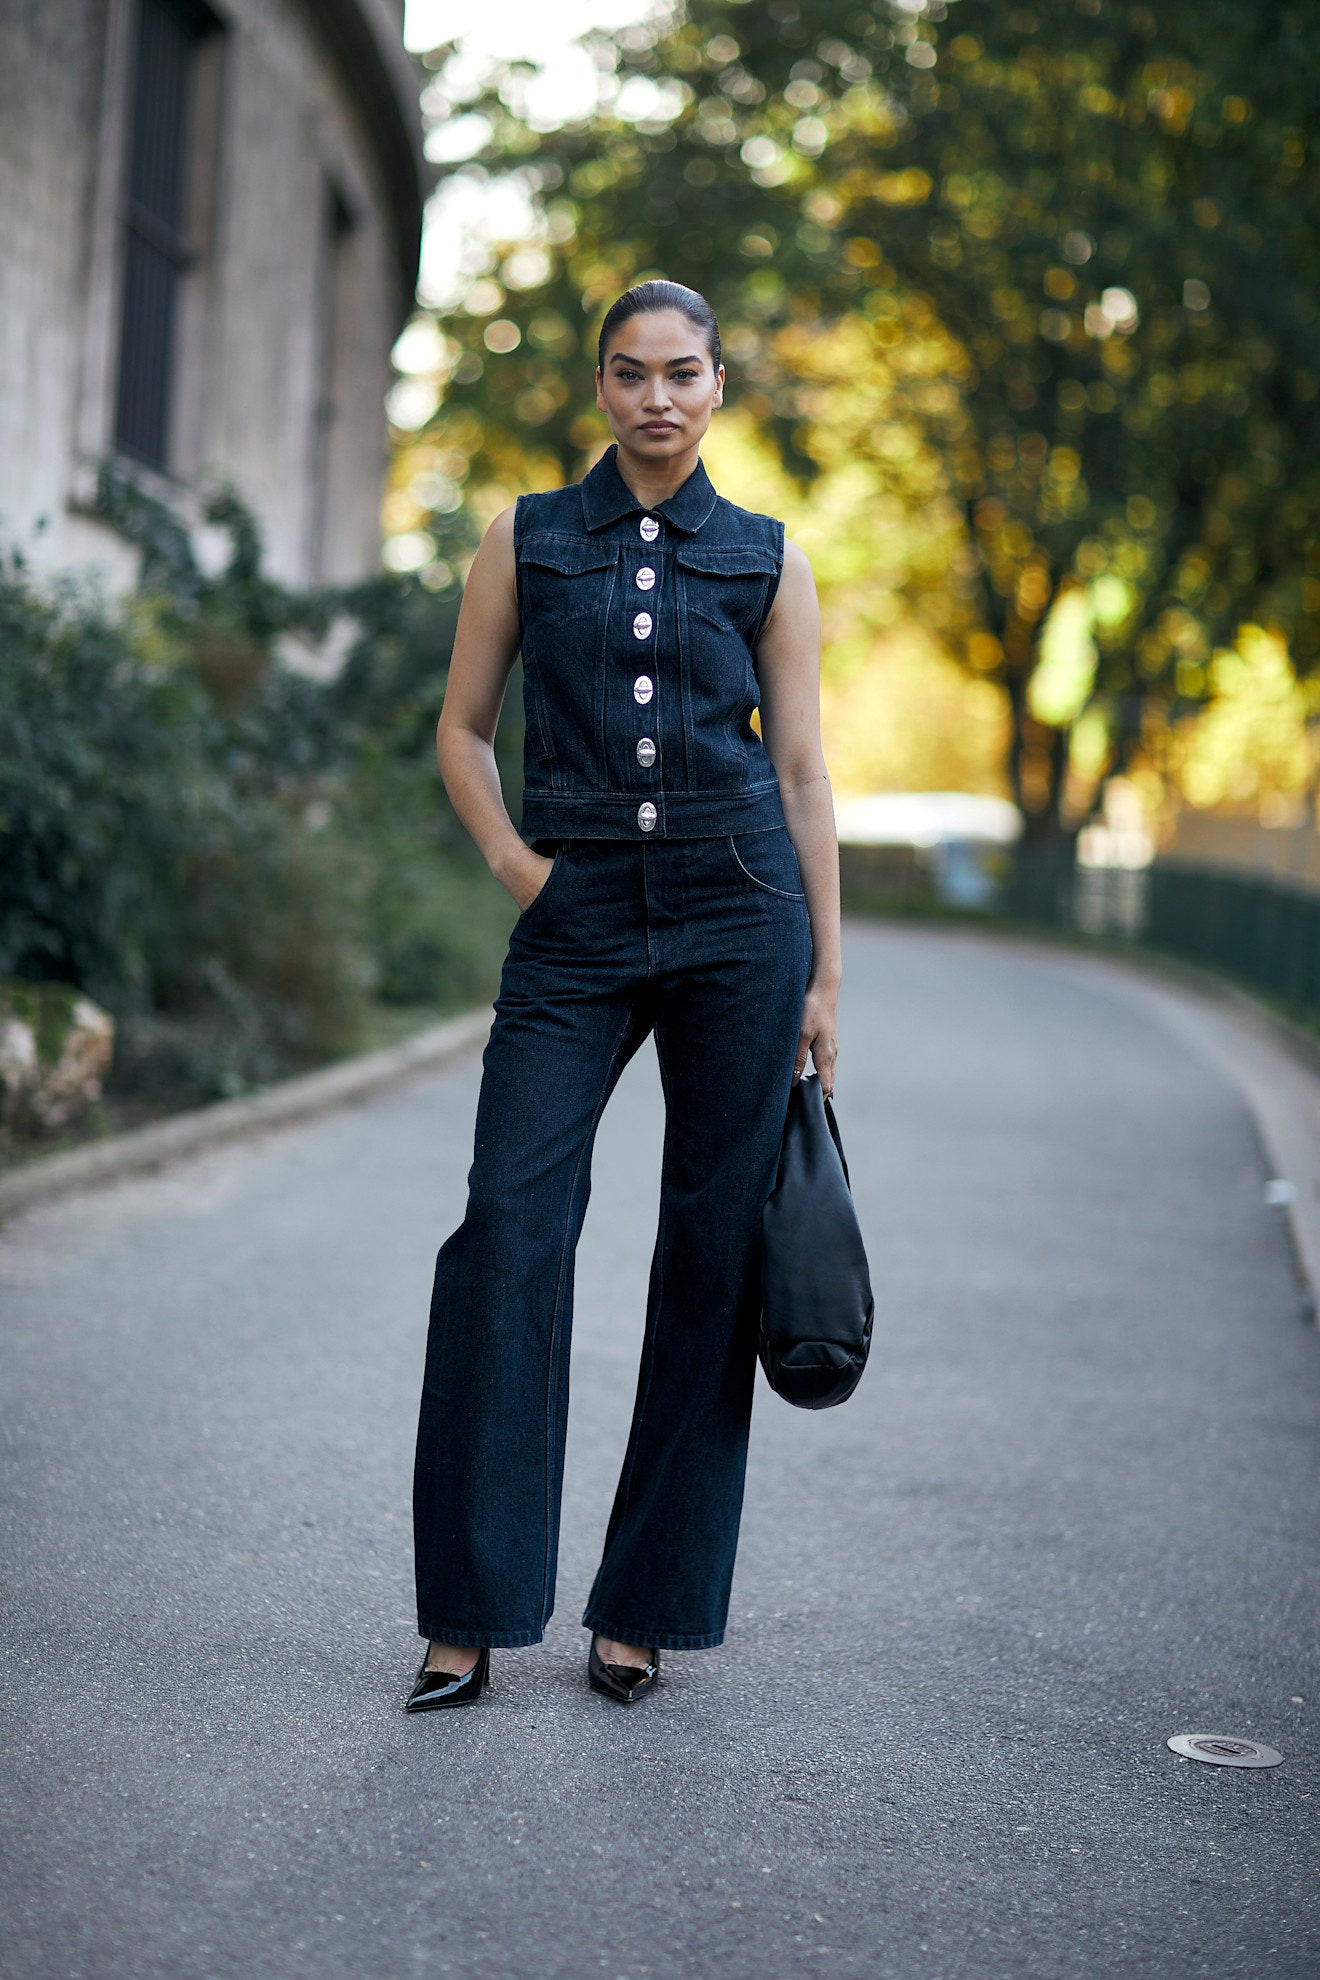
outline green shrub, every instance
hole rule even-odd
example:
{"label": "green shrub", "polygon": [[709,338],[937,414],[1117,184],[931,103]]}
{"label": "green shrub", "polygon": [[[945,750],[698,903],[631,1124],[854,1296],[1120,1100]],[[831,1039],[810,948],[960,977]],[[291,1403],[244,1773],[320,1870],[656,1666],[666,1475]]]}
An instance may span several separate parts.
{"label": "green shrub", "polygon": [[[145,590],[117,610],[72,586],[44,592],[16,561],[0,570],[0,976],[70,983],[111,1009],[120,1025],[113,1084],[161,1101],[224,1095],[354,1047],[375,998],[443,1010],[491,995],[513,910],[458,827],[439,786],[432,745],[457,608],[457,595],[435,597],[414,580],[381,579],[347,593],[298,599],[262,576],[256,530],[231,496],[217,496],[210,514],[230,530],[233,556],[217,580],[198,572],[184,531],[131,485],[104,478],[104,507],[142,545]],[[325,685],[278,662],[276,636],[295,629],[315,632],[348,610],[359,632],[340,678]],[[516,734],[500,747],[511,764]]]}
{"label": "green shrub", "polygon": [[0,572],[0,975],[69,981],[110,1004],[151,1000],[159,962],[174,948],[186,917],[186,854],[213,830],[218,794],[203,742],[209,713],[199,684],[180,671],[147,668],[135,656],[128,635],[97,602],[69,593],[58,599],[42,598],[13,566]]}
{"label": "green shrub", "polygon": [[493,994],[496,967],[514,918],[513,903],[492,878],[445,803],[436,802],[439,785],[429,737],[426,756],[393,754],[372,737],[364,745],[345,798],[345,831],[350,829],[376,875],[368,906],[369,942],[379,970],[378,995],[387,1002],[458,1008]]}

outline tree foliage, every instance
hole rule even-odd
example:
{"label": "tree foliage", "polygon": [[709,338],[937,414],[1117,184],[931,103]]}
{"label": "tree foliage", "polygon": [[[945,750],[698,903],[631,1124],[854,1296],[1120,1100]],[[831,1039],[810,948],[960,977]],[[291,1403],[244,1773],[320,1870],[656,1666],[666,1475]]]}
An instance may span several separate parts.
{"label": "tree foliage", "polygon": [[[520,76],[506,70],[472,107],[491,128],[484,157],[457,170],[519,169],[540,201],[540,240],[515,244],[445,320],[447,382],[434,432],[454,463],[480,450],[478,479],[515,482],[528,470],[576,475],[601,430],[580,399],[601,310],[627,282],[661,271],[704,289],[727,325],[731,401],[750,411],[801,481],[818,478],[840,445],[910,505],[904,465],[933,451],[965,531],[960,556],[904,579],[966,663],[1006,689],[1013,709],[1012,777],[1029,812],[1046,824],[1059,816],[1070,729],[1082,722],[1110,759],[1152,749],[1209,691],[1213,653],[1247,620],[1277,629],[1303,673],[1320,666],[1320,322],[1315,285],[1320,179],[1311,140],[1320,89],[1320,16],[1296,0],[1163,0],[1158,9],[1126,0],[878,0],[690,0],[680,15],[600,44],[601,110],[581,126],[538,132],[520,111]],[[1080,669],[1069,694],[1032,694],[1044,630],[1073,592]]]}

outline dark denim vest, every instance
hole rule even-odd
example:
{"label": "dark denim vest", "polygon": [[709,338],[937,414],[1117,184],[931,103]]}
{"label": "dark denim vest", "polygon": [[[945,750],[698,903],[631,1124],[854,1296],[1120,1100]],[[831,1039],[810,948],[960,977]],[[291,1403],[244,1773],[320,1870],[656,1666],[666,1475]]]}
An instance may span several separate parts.
{"label": "dark denim vest", "polygon": [[581,484],[518,499],[514,536],[527,720],[522,830],[528,838],[698,838],[769,829],[784,824],[777,777],[750,719],[759,703],[755,650],[783,568],[783,523],[740,509],[717,495],[700,463],[674,496],[645,512],[619,475],[612,447]]}

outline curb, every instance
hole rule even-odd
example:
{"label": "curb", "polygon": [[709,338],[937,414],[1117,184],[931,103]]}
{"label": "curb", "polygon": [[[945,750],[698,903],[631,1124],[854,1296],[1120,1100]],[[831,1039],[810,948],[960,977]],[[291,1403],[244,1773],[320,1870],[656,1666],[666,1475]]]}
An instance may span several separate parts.
{"label": "curb", "polygon": [[1235,999],[1231,1005],[1148,981],[1138,985],[1142,1000],[1153,1006],[1160,1020],[1235,1087],[1253,1118],[1270,1169],[1270,1201],[1286,1212],[1298,1270],[1312,1323],[1320,1319],[1320,1082],[1311,1053],[1297,1049],[1269,1013],[1245,1009],[1246,999]]}
{"label": "curb", "polygon": [[126,1178],[255,1131],[285,1126],[366,1097],[418,1074],[436,1069],[482,1044],[489,1033],[493,1013],[486,1007],[441,1022],[400,1043],[277,1083],[252,1096],[203,1107],[106,1140],[32,1161],[0,1181],[0,1222],[29,1207],[79,1189]]}

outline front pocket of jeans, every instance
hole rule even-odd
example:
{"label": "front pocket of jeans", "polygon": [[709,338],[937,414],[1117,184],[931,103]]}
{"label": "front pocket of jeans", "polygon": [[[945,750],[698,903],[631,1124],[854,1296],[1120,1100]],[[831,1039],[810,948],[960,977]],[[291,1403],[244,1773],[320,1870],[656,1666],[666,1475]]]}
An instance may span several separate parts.
{"label": "front pocket of jeans", "polygon": [[730,835],[725,842],[734,865],[742,879],[762,891],[790,900],[802,900],[804,896],[795,850],[786,828],[778,827],[765,832]]}
{"label": "front pocket of jeans", "polygon": [[554,855],[550,871],[538,892],[527,906],[520,911],[516,925],[521,926],[526,924],[537,912],[556,883],[563,869],[565,861],[565,852],[562,848]]}

